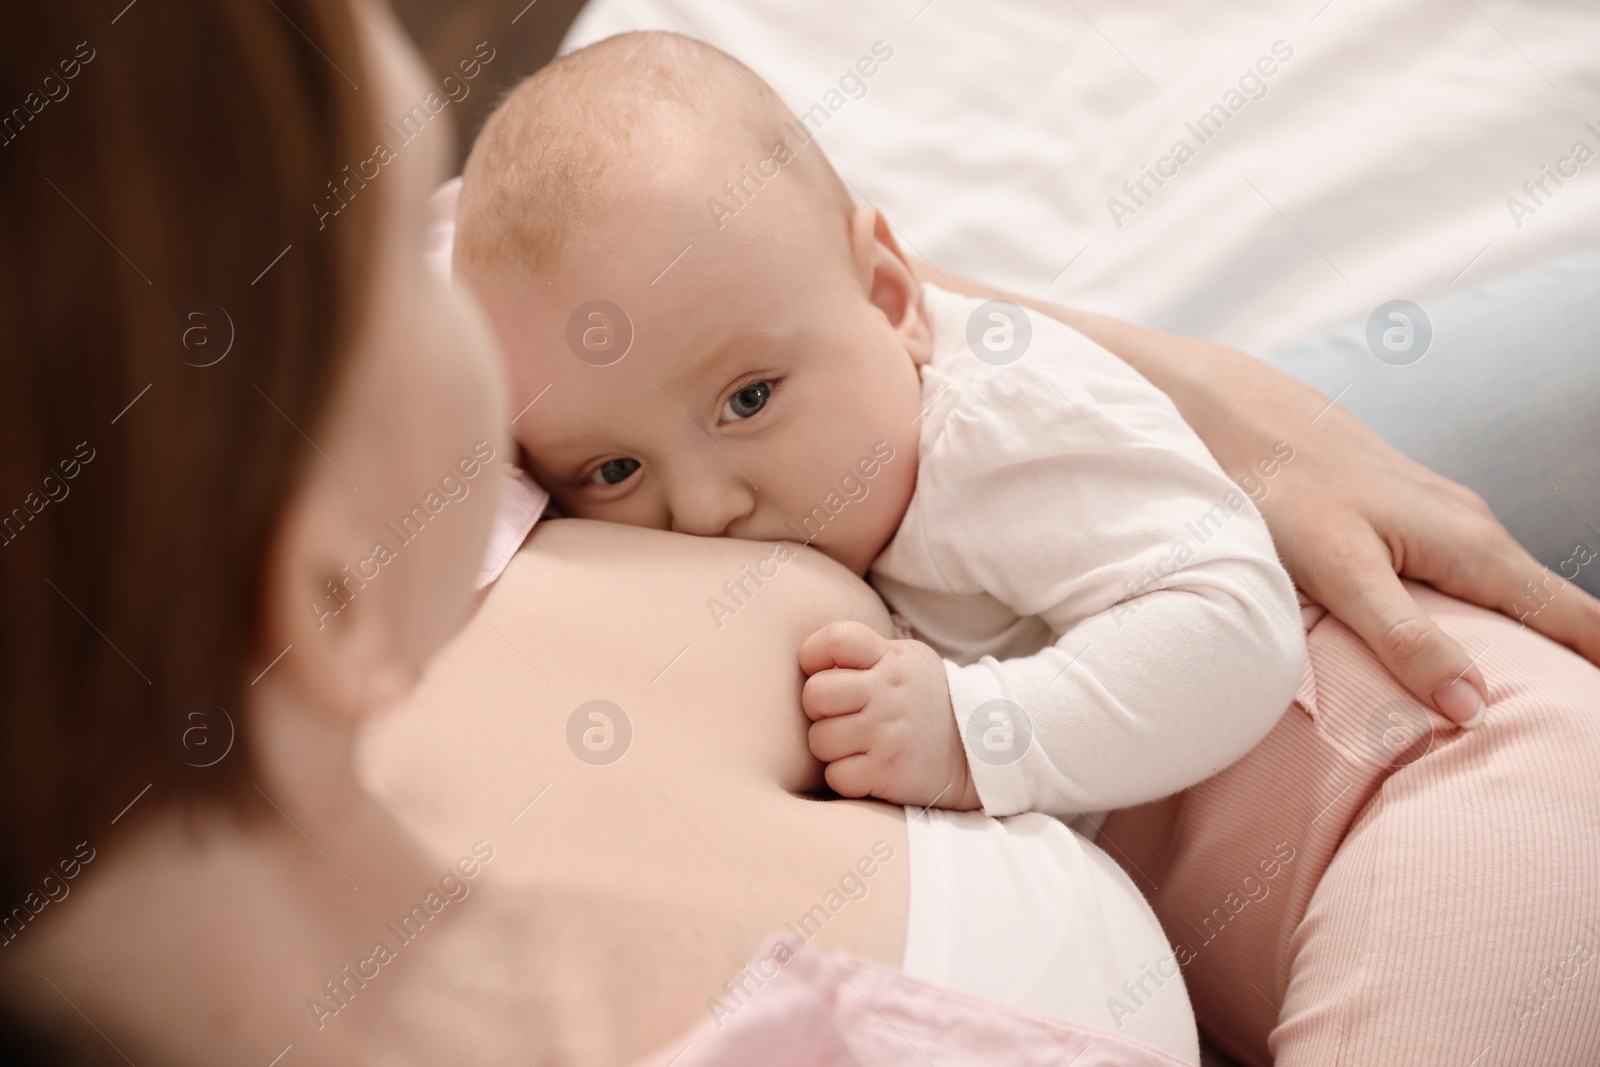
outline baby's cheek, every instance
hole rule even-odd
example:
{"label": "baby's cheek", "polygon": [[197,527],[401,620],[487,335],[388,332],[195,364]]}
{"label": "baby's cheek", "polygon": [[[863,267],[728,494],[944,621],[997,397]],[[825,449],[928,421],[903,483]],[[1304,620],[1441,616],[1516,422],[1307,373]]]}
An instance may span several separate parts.
{"label": "baby's cheek", "polygon": [[598,506],[590,505],[586,517],[614,523],[664,531],[671,529],[670,514],[647,492],[636,492],[618,501]]}
{"label": "baby's cheek", "polygon": [[915,468],[895,470],[892,460],[888,465],[880,466],[877,476],[864,483],[868,492],[861,501],[850,505],[856,512],[855,521],[849,524],[849,532],[860,569],[864,569],[888,544],[896,534],[906,512],[915,484]]}
{"label": "baby's cheek", "polygon": [[897,528],[903,519],[915,491],[918,463],[917,443],[913,440],[901,444],[892,450],[892,458],[883,461],[877,490],[880,505],[888,515],[887,522],[893,528]]}

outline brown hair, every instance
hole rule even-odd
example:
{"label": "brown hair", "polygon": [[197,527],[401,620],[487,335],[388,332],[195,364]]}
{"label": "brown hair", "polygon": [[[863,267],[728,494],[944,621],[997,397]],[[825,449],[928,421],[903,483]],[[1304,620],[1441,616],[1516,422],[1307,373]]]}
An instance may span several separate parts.
{"label": "brown hair", "polygon": [[10,941],[32,911],[14,912],[49,874],[60,880],[80,841],[94,848],[144,814],[173,804],[212,803],[251,794],[251,757],[242,720],[247,664],[258,649],[264,555],[319,420],[366,293],[366,259],[379,196],[372,192],[320,228],[316,204],[345,165],[366,156],[373,121],[355,14],[349,0],[275,0],[271,5],[180,0],[132,5],[55,0],[15,7],[0,44],[0,162],[0,674],[0,940]]}
{"label": "brown hair", "polygon": [[[657,167],[660,158],[703,150],[711,137],[741,142],[753,163],[782,144],[796,187],[817,211],[819,227],[837,227],[841,253],[848,254],[848,222],[855,203],[829,162],[776,92],[745,64],[706,43],[669,31],[621,33],[556,59],[517,86],[488,119],[466,162],[457,240],[458,264],[486,270],[533,269],[545,275],[558,270],[573,232],[605,215],[609,198],[631,193],[633,184]],[[685,139],[677,119],[690,119],[692,133]],[[707,197],[723,196],[720,189],[707,188]]]}

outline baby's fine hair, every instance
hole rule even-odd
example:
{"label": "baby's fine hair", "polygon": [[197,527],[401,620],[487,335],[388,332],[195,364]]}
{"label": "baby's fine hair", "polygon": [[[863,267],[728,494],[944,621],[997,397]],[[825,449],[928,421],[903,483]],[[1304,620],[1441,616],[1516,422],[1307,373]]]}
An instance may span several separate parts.
{"label": "baby's fine hair", "polygon": [[[466,162],[455,255],[458,267],[492,270],[530,268],[548,276],[559,269],[568,240],[582,226],[602,219],[608,205],[628,195],[662,152],[676,157],[734,139],[745,142],[751,164],[777,156],[783,163],[784,183],[809,200],[824,224],[837,226],[846,253],[853,200],[826,158],[771,87],[743,63],[707,44],[676,33],[654,31],[619,34],[558,58],[519,84],[489,117]],[[707,223],[722,224],[715,203],[736,204],[725,188],[707,188]],[[727,175],[737,185],[747,173]]]}

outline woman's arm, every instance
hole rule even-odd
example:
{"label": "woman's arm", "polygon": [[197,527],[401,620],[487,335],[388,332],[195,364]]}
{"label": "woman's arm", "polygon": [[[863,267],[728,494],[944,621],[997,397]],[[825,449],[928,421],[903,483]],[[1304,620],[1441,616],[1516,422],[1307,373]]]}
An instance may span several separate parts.
{"label": "woman's arm", "polygon": [[1449,594],[1517,617],[1531,589],[1543,590],[1547,606],[1524,621],[1600,665],[1600,601],[1543,567],[1511,537],[1479,496],[1406,458],[1322,394],[1244,352],[1221,345],[1169,335],[1104,317],[1005,294],[916,263],[918,276],[972,295],[1006,298],[1058,318],[1121,358],[1168,394],[1229,474],[1240,478],[1284,440],[1294,446],[1295,460],[1278,468],[1259,505],[1296,585],[1361,635],[1406,687],[1457,722],[1472,718],[1485,685],[1473,657],[1433,623],[1398,580],[1402,576],[1431,584]]}

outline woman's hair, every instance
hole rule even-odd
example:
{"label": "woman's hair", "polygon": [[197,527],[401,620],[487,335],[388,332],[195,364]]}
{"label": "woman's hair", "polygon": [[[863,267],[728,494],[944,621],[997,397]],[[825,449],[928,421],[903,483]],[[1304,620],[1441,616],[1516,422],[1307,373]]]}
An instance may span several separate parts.
{"label": "woman's hair", "polygon": [[365,300],[378,189],[344,189],[352,208],[326,218],[331,186],[371,152],[375,98],[350,0],[275,0],[269,4],[182,0],[130,4],[56,0],[13,6],[0,39],[0,726],[0,945],[27,936],[34,914],[48,922],[50,890],[140,815],[176,804],[224,805],[254,793],[242,712],[262,614],[264,560],[279,517],[315,436]]}

